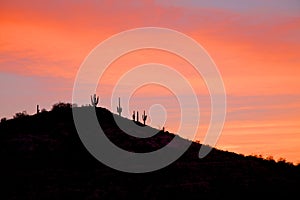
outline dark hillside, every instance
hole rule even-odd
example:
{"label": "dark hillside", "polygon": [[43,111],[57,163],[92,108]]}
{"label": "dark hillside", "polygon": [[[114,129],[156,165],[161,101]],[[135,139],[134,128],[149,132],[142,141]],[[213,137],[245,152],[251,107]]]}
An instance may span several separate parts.
{"label": "dark hillside", "polygon": [[[0,123],[0,143],[1,169],[0,174],[2,185],[1,192],[5,199],[98,199],[127,199],[131,198],[148,199],[192,198],[199,199],[207,197],[212,198],[232,198],[236,197],[240,199],[266,197],[271,198],[299,196],[300,176],[300,167],[284,162],[277,162],[251,156],[245,156],[231,152],[214,149],[205,159],[199,159],[198,154],[201,144],[193,143],[186,153],[175,162],[160,170],[148,173],[135,174],[120,172],[110,168],[96,160],[85,148],[78,136],[74,125],[71,108],[66,107],[30,116],[25,116],[5,121]],[[148,152],[161,148],[173,139],[174,134],[162,131],[150,138],[137,138],[128,135],[119,129],[115,123],[111,112],[103,108],[96,108],[100,123],[108,138],[118,146],[129,151],[138,152]],[[122,117],[123,123],[130,123],[128,119]]]}

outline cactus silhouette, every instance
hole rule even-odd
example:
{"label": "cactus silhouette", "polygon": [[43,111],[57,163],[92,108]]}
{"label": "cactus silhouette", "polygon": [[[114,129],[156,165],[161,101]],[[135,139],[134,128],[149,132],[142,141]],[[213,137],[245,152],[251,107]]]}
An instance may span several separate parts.
{"label": "cactus silhouette", "polygon": [[120,117],[122,112],[122,107],[120,105],[120,96],[119,99],[119,106],[117,107],[117,111],[119,114]]}
{"label": "cactus silhouette", "polygon": [[137,117],[136,121],[139,122],[139,114],[137,110]]}
{"label": "cactus silhouette", "polygon": [[147,120],[147,115],[145,113],[145,109],[144,111],[144,115],[143,113],[142,118],[145,126],[146,118]]}
{"label": "cactus silhouette", "polygon": [[94,107],[96,107],[99,101],[99,95],[97,98],[95,93],[93,96],[91,94],[91,102]]}
{"label": "cactus silhouette", "polygon": [[135,120],[135,111],[133,111],[133,115],[132,116],[134,122]]}
{"label": "cactus silhouette", "polygon": [[40,112],[39,105],[37,105],[37,114]]}

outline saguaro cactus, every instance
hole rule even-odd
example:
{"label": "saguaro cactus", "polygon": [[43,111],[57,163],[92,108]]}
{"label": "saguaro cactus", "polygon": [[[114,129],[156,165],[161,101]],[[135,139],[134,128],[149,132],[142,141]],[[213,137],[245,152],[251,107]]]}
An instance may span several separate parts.
{"label": "saguaro cactus", "polygon": [[145,113],[145,109],[144,111],[144,115],[143,113],[142,118],[145,126],[146,118],[147,120],[147,115]]}
{"label": "saguaro cactus", "polygon": [[135,120],[135,111],[133,111],[133,115],[132,116],[134,122]]}
{"label": "saguaro cactus", "polygon": [[135,121],[139,122],[139,114],[137,110],[137,120]]}
{"label": "saguaro cactus", "polygon": [[119,114],[120,117],[122,112],[122,107],[120,105],[120,96],[119,99],[119,106],[117,106],[117,111]]}
{"label": "saguaro cactus", "polygon": [[39,105],[37,105],[37,114],[40,112]]}
{"label": "saguaro cactus", "polygon": [[94,107],[96,107],[99,101],[99,97],[100,96],[96,97],[96,94],[92,95],[91,96],[91,102]]}

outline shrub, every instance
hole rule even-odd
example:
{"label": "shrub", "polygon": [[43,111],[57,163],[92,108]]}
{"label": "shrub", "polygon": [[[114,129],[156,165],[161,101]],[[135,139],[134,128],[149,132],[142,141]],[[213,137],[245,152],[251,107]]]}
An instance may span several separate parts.
{"label": "shrub", "polygon": [[28,116],[27,112],[25,111],[17,113],[12,117],[15,119],[19,118],[23,118],[27,116]]}
{"label": "shrub", "polygon": [[72,108],[77,108],[78,106],[78,104],[74,103],[72,104]]}
{"label": "shrub", "polygon": [[280,163],[286,163],[286,159],[281,157],[280,157],[277,162]]}
{"label": "shrub", "polygon": [[70,109],[72,108],[72,105],[70,103],[66,103],[60,102],[58,103],[57,103],[52,106],[52,111],[57,111],[61,110]]}
{"label": "shrub", "polygon": [[6,119],[5,117],[1,119],[0,123],[3,123],[7,121],[7,117]]}

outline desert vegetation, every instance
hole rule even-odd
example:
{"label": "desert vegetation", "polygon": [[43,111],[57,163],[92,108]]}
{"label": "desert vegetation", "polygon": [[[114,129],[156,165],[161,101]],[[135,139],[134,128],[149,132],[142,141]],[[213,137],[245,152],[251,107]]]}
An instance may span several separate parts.
{"label": "desert vegetation", "polygon": [[[163,169],[149,173],[141,174],[130,174],[117,171],[101,163],[90,154],[83,145],[77,133],[72,116],[72,108],[82,111],[93,108],[93,105],[75,106],[69,103],[59,102],[52,106],[51,110],[30,115],[24,112],[17,114],[11,119],[1,120],[0,127],[0,135],[1,177],[4,184],[2,196],[6,199],[57,199],[66,198],[77,199],[118,198],[144,198],[148,199],[165,198],[189,198],[196,199],[209,197],[214,198],[256,198],[261,195],[273,198],[292,196],[298,194],[298,187],[300,183],[300,166],[287,162],[284,158],[276,160],[272,157],[264,157],[260,155],[243,155],[214,148],[208,156],[203,159],[198,159],[198,153],[202,143],[198,141],[193,142],[189,149],[176,161]],[[123,123],[132,124],[132,120],[113,113],[104,108],[95,107],[99,122],[109,140],[122,149],[138,153],[155,151],[165,146],[174,138],[175,134],[161,129],[156,128],[157,134],[149,138],[138,138],[127,134],[120,130],[114,120],[115,117]],[[138,129],[131,127],[131,131],[136,131],[137,134],[145,134]],[[132,115],[133,121],[138,122],[136,116],[138,111]],[[150,129],[156,129],[140,123],[144,127]]]}

